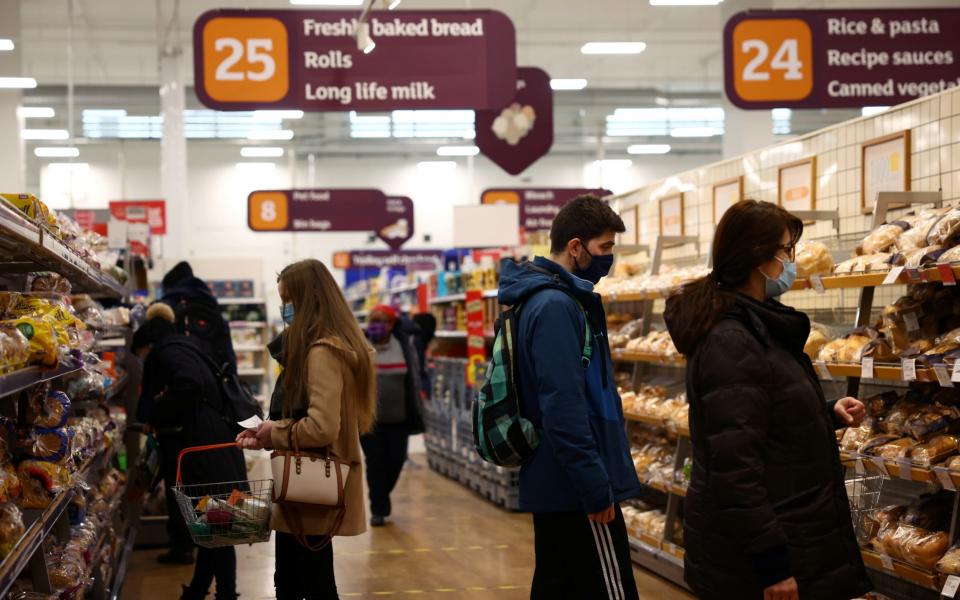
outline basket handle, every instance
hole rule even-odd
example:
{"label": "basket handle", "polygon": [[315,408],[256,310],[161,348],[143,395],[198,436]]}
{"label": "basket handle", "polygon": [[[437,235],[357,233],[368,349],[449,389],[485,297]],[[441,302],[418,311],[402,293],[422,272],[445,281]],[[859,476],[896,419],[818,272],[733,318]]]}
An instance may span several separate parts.
{"label": "basket handle", "polygon": [[206,445],[184,448],[179,452],[177,460],[176,483],[179,487],[182,484],[181,461],[186,454],[234,447],[239,447],[239,442],[228,442],[230,443],[225,443]]}

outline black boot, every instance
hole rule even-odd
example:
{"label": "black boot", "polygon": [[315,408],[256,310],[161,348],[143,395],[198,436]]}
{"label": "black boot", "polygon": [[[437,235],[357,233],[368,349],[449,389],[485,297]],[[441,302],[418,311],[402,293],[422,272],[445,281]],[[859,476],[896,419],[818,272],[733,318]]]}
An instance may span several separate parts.
{"label": "black boot", "polygon": [[172,548],[165,553],[157,556],[157,562],[161,564],[170,565],[194,565],[194,555],[192,549],[185,550],[181,549]]}
{"label": "black boot", "polygon": [[202,593],[193,591],[190,587],[184,585],[182,593],[180,600],[205,600],[206,596],[206,592]]}
{"label": "black boot", "polygon": [[386,518],[381,515],[374,514],[371,518],[371,527],[384,527],[386,523]]}

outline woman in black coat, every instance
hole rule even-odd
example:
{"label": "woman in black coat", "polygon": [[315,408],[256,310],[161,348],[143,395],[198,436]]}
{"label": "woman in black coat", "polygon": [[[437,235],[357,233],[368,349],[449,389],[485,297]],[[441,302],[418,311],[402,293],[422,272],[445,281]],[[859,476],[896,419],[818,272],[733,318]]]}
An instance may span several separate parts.
{"label": "woman in black coat", "polygon": [[803,349],[811,327],[807,316],[774,299],[789,289],[796,275],[794,246],[802,235],[803,222],[777,205],[747,200],[731,207],[719,223],[713,243],[713,273],[690,284],[668,301],[665,318],[676,347],[688,358],[687,385],[694,466],[684,508],[685,579],[699,597],[708,599],[849,600],[871,589],[854,534],[834,428],[859,424],[865,413],[862,403],[850,397],[827,403],[816,373]]}
{"label": "woman in black coat", "polygon": [[[192,563],[192,541],[172,491],[175,483],[178,453],[185,447],[233,442],[239,427],[232,424],[226,416],[216,376],[199,355],[206,347],[192,337],[175,334],[173,322],[173,311],[165,304],[154,304],[147,315],[148,319],[134,335],[132,350],[145,361],[138,415],[139,421],[150,425],[156,435],[162,459],[162,469],[167,490],[168,526],[171,548],[164,563]],[[216,600],[236,600],[236,555],[231,546],[217,549],[199,548],[192,583],[183,590],[182,600],[199,600],[205,598],[212,581],[216,579]],[[185,485],[209,484],[244,481],[248,478],[242,452],[236,447],[192,454],[183,459],[182,478]]]}

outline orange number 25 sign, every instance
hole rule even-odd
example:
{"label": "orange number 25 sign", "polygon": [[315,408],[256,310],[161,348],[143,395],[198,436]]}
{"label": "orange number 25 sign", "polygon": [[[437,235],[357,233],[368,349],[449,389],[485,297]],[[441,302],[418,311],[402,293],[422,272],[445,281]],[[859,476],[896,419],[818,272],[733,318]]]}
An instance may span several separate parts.
{"label": "orange number 25 sign", "polygon": [[202,29],[204,87],[207,94],[216,101],[242,103],[279,101],[287,95],[289,88],[288,32],[285,25],[279,20],[271,18],[217,17],[208,21]]}
{"label": "orange number 25 sign", "polygon": [[733,89],[740,100],[747,102],[783,102],[803,100],[812,92],[814,83],[813,74],[813,63],[812,33],[809,25],[801,19],[752,19],[748,18],[738,23],[733,30],[731,44]]}

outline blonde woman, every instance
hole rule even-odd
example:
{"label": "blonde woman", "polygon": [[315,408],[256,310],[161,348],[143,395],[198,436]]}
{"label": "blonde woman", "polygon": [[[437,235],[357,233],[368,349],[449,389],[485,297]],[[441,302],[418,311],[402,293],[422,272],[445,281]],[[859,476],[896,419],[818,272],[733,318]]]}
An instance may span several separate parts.
{"label": "blonde woman", "polygon": [[[346,514],[335,536],[355,536],[366,531],[360,435],[372,429],[376,403],[375,374],[372,359],[373,353],[333,277],[319,260],[304,260],[288,266],[279,275],[279,289],[286,325],[282,351],[284,366],[280,414],[275,413],[255,431],[245,431],[238,438],[244,448],[291,450],[291,435],[302,450],[329,449],[334,455],[353,464],[345,485]],[[332,543],[324,544],[335,527],[337,512],[307,505],[274,507],[271,524],[276,531],[276,560],[275,583],[278,600],[325,600],[338,598],[334,573]],[[300,544],[294,534],[304,534],[310,546],[323,548],[314,551]]]}

